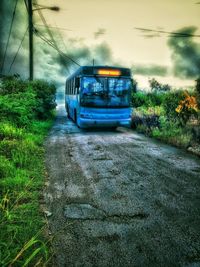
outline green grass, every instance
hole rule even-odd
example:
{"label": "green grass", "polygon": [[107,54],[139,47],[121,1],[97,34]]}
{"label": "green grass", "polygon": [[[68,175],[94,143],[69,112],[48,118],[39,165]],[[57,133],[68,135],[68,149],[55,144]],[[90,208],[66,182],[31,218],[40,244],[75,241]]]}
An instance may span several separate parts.
{"label": "green grass", "polygon": [[153,137],[160,140],[170,144],[174,145],[178,147],[186,148],[191,144],[192,140],[192,134],[184,129],[180,127],[178,127],[175,129],[176,128],[172,126],[167,128],[167,127],[160,129],[153,129],[151,135]]}
{"label": "green grass", "polygon": [[0,266],[34,266],[36,265],[40,266],[45,265],[48,259],[48,247],[44,238],[43,231],[45,224],[45,220],[43,215],[40,210],[39,201],[41,189],[43,185],[45,176],[44,163],[44,150],[42,146],[45,137],[52,124],[52,119],[47,121],[33,121],[28,128],[18,128],[13,123],[5,122],[0,122],[0,226],[1,230],[0,241]]}

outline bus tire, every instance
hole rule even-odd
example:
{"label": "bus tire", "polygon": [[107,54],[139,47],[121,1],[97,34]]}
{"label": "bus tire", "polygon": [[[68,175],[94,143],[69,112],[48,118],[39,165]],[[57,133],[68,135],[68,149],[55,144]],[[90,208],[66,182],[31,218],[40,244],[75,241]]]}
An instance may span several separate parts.
{"label": "bus tire", "polygon": [[77,125],[77,113],[75,108],[74,113],[74,121]]}
{"label": "bus tire", "polygon": [[115,131],[117,128],[117,126],[112,126],[111,129],[113,131]]}

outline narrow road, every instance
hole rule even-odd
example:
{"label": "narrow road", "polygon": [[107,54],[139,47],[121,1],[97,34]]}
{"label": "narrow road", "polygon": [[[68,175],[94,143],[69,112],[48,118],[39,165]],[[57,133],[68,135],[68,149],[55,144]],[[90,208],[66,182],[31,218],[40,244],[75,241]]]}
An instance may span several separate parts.
{"label": "narrow road", "polygon": [[64,266],[68,267],[75,266],[99,267],[110,266],[116,267],[153,266],[172,266],[195,267],[200,266],[200,159],[181,150],[155,141],[138,134],[129,129],[119,128],[115,131],[103,130],[79,130],[72,121],[67,119],[63,106],[59,106],[57,118],[55,123],[46,142],[46,162],[48,177],[44,194],[46,203],[46,209],[53,214],[49,218],[50,231],[53,236],[54,266]]}

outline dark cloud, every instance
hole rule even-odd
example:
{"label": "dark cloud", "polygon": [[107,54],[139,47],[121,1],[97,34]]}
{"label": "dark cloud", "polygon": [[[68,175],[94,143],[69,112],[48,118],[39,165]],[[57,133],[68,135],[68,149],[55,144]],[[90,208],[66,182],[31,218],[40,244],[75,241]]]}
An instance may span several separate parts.
{"label": "dark cloud", "polygon": [[112,51],[109,45],[105,42],[102,43],[94,47],[93,51],[94,59],[98,62],[96,63],[101,64],[105,65],[108,64],[112,64],[113,60],[112,53]]}
{"label": "dark cloud", "polygon": [[153,64],[149,65],[139,65],[137,64],[132,66],[132,70],[134,74],[138,74],[146,76],[163,76],[163,77],[168,75],[168,68],[166,66],[152,65]]}
{"label": "dark cloud", "polygon": [[171,56],[173,64],[173,72],[176,77],[184,78],[193,79],[197,78],[200,74],[200,44],[195,42],[193,39],[194,39],[195,33],[197,29],[197,28],[192,26],[190,27],[186,27],[181,29],[175,32],[181,33],[178,37],[174,35],[169,38],[168,43],[169,46],[172,52],[172,56]]}
{"label": "dark cloud", "polygon": [[106,29],[102,28],[99,28],[94,34],[95,39],[96,39],[101,36],[105,34],[106,33]]}
{"label": "dark cloud", "polygon": [[[81,65],[92,65],[93,59],[95,60],[95,64],[110,64],[112,61],[112,52],[110,47],[105,43],[101,43],[94,46],[89,46],[85,44],[85,40],[82,38],[69,38],[65,43],[62,34],[56,29],[51,31],[56,43],[53,43],[45,27],[37,27],[36,34],[34,37],[34,77],[38,78],[42,78],[59,81],[58,83],[79,67],[73,61],[77,62]],[[16,54],[16,53],[27,27],[27,12],[23,1],[18,1],[15,17],[9,43],[9,48],[7,52],[3,73],[7,75],[11,63]],[[0,58],[2,63],[3,54],[5,48],[14,7],[15,1],[0,0],[0,10],[1,14],[0,19]],[[28,34],[27,34],[20,50],[9,74],[19,73],[22,78],[28,78],[29,73],[28,40]],[[58,50],[62,51],[60,54],[53,48],[43,40],[40,38],[42,36],[51,41]],[[106,29],[99,29],[96,33],[96,37],[106,33]],[[35,12],[34,15],[34,19],[35,23],[39,22],[41,23],[40,19]],[[64,52],[67,56],[63,56]]]}

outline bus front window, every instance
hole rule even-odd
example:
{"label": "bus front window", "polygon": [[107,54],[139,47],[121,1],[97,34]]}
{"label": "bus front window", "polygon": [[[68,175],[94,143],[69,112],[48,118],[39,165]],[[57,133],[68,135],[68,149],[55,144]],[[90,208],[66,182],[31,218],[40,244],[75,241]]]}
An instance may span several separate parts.
{"label": "bus front window", "polygon": [[82,95],[97,95],[103,93],[105,90],[105,85],[104,78],[85,77],[83,78],[82,89]]}
{"label": "bus front window", "polygon": [[131,81],[130,79],[122,78],[118,77],[120,78],[109,78],[108,81],[109,95],[109,99],[108,106],[129,106],[130,99]]}
{"label": "bus front window", "polygon": [[131,83],[130,79],[123,78],[93,77],[83,77],[82,79],[81,88],[80,101],[82,106],[105,107],[115,107],[119,106],[124,107],[128,107],[130,102],[130,95]]}
{"label": "bus front window", "polygon": [[80,102],[82,106],[93,106],[91,107],[99,106],[101,107],[106,105],[105,101],[106,89],[105,78],[93,77],[83,77],[82,80],[81,85]]}

